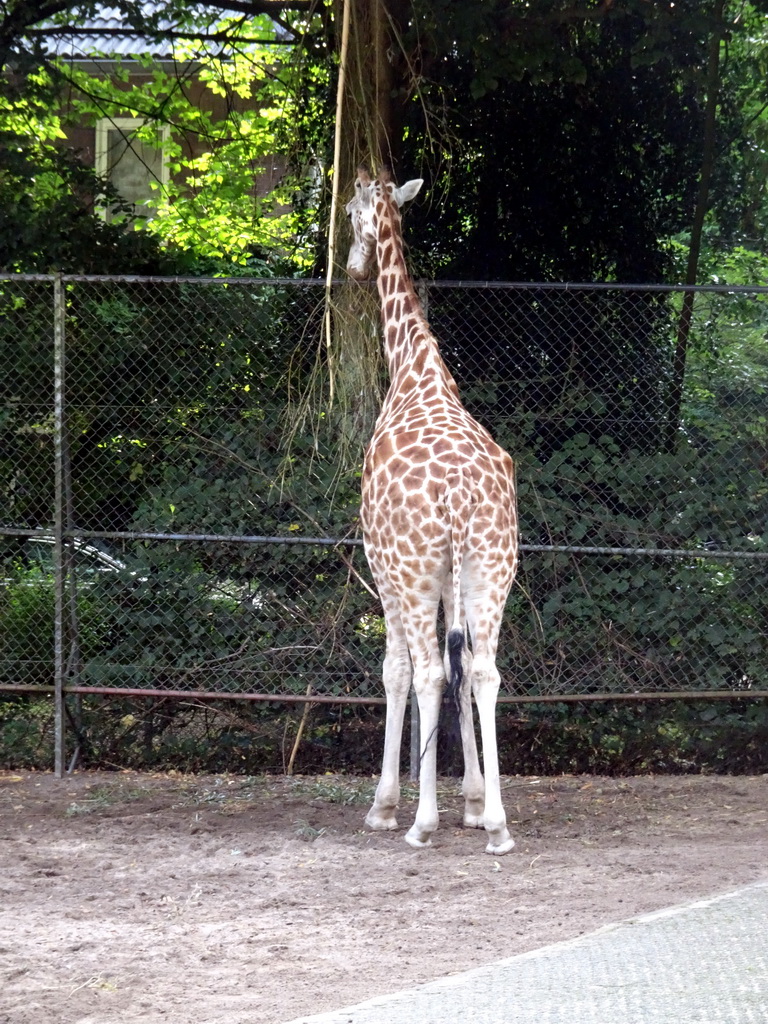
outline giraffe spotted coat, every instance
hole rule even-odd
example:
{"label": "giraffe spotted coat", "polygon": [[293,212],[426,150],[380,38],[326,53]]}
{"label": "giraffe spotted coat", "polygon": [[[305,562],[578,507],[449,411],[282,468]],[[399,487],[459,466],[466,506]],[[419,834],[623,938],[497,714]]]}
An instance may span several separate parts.
{"label": "giraffe spotted coat", "polygon": [[[390,386],[364,459],[361,512],[366,554],[381,598],[387,625],[387,648],[383,671],[387,702],[387,723],[381,781],[366,821],[373,828],[395,828],[399,788],[399,755],[404,712],[411,681],[418,697],[421,726],[421,785],[416,820],[405,837],[412,846],[427,846],[438,823],[435,756],[439,707],[446,680],[457,685],[464,759],[465,825],[487,829],[489,853],[501,854],[512,848],[500,796],[494,708],[500,682],[495,659],[502,612],[517,566],[517,528],[513,460],[462,405],[456,384],[444,363],[405,264],[399,207],[418,192],[422,181],[409,182],[399,189],[384,175],[373,181],[361,171],[348,210],[354,234],[347,267],[352,278],[367,279],[375,256]],[[441,656],[437,638],[437,613],[442,601],[452,655]],[[470,692],[474,697],[480,721],[485,779],[480,769],[474,733]],[[468,629],[471,651],[463,641]]]}

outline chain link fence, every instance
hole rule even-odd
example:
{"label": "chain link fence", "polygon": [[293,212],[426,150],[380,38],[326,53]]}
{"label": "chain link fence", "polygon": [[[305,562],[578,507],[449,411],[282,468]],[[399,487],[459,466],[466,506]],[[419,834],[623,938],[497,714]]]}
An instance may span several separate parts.
{"label": "chain link fence", "polygon": [[[359,473],[339,471],[339,444],[350,423],[328,402],[302,421],[298,401],[322,369],[324,284],[316,281],[142,279],[0,276],[0,689],[232,697],[275,700],[382,701],[383,622],[362,552],[357,523]],[[502,699],[519,701],[695,695],[768,695],[768,482],[768,345],[768,289],[471,284],[446,282],[420,285],[430,321],[468,408],[517,459],[523,557],[501,641]]]}

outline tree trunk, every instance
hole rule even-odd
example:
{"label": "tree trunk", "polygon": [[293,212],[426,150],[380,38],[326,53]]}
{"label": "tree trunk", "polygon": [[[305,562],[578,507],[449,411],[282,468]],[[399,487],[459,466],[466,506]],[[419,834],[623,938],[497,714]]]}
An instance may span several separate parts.
{"label": "tree trunk", "polygon": [[375,173],[384,165],[396,172],[401,153],[404,106],[410,93],[407,70],[408,62],[402,51],[402,40],[410,9],[410,0],[340,0],[336,9],[336,23],[341,26],[341,3],[350,3],[350,36],[342,123],[335,128],[342,133],[341,165],[338,169],[341,189],[350,188],[358,166],[364,163]]}
{"label": "tree trunk", "polygon": [[344,280],[349,234],[343,205],[350,196],[358,167],[365,165],[374,173],[386,166],[396,172],[401,152],[404,106],[407,96],[407,64],[400,46],[410,7],[410,0],[339,0],[334,11],[339,50],[343,3],[350,4],[349,35],[340,121],[335,127],[341,138],[334,175],[339,194],[336,212],[333,277],[345,282],[333,291],[332,326],[326,338],[330,392],[334,408],[332,414],[340,471],[356,463],[373,427],[382,400],[383,362],[381,353],[379,300],[375,290]]}
{"label": "tree trunk", "polygon": [[[715,149],[720,80],[720,50],[724,32],[724,11],[726,0],[715,0],[713,11],[713,26],[709,44],[706,80],[706,97],[701,171],[691,230],[691,235],[685,281],[685,285],[695,285],[697,281],[704,223],[710,203],[710,188],[715,159]],[[694,300],[694,292],[685,291],[677,328],[676,345],[669,391],[665,450],[670,452],[674,450],[680,419]]]}

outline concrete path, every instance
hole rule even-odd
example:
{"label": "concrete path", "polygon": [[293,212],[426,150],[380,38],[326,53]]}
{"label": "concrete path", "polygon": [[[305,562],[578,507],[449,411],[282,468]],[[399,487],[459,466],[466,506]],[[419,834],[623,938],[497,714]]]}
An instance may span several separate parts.
{"label": "concrete path", "polygon": [[289,1024],[768,1024],[768,885],[768,881],[717,897],[635,918],[590,934],[337,1011],[298,1018]]}

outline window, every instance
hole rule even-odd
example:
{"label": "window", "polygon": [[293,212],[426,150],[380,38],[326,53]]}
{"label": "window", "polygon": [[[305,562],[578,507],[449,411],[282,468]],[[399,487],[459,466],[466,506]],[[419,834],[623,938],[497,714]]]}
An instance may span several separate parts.
{"label": "window", "polygon": [[[163,144],[169,134],[166,126],[155,127],[157,144],[150,144],[137,137],[137,130],[145,124],[141,119],[129,118],[103,118],[96,124],[96,135],[95,164],[97,172],[110,180],[124,200],[135,205],[137,215],[148,219],[153,216],[152,201],[157,199],[157,190],[151,187],[151,183],[164,185],[168,178],[167,165],[163,150]],[[111,213],[106,210],[105,217],[111,219]]]}

